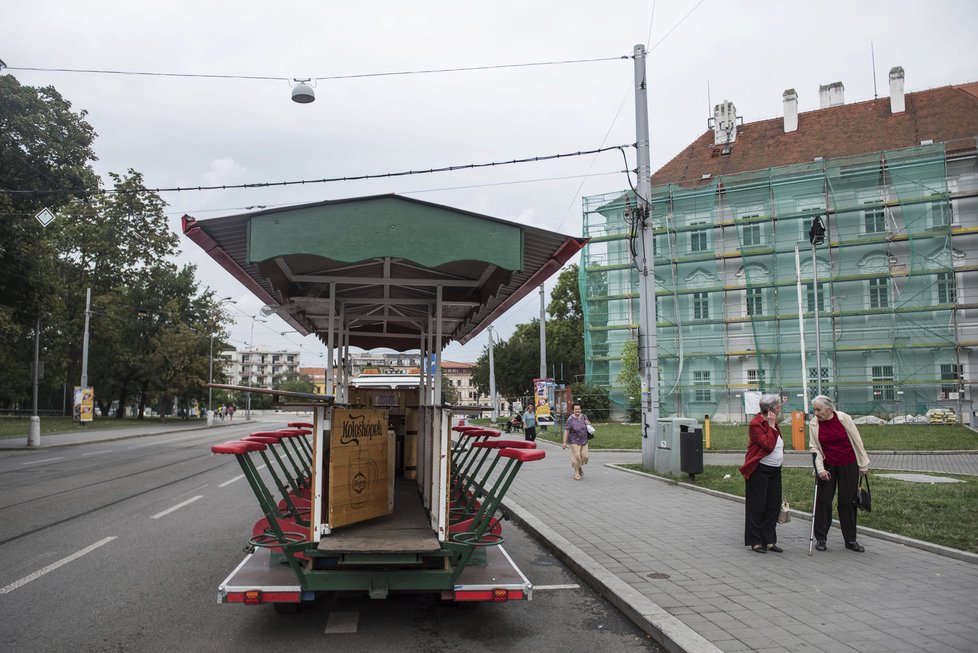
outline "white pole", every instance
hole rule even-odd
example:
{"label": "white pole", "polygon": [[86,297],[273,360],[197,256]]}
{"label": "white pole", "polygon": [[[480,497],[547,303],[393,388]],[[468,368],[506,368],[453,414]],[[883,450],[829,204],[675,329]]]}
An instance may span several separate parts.
{"label": "white pole", "polygon": [[649,201],[651,191],[650,150],[647,100],[646,53],[644,45],[638,44],[634,48],[635,108],[637,161],[636,214],[634,218],[638,223],[638,245],[636,249],[635,263],[639,273],[640,314],[639,319],[639,354],[642,391],[642,463],[644,467],[652,469],[659,413],[658,362],[656,323],[654,260],[654,241]]}
{"label": "white pole", "polygon": [[539,323],[540,345],[540,363],[539,378],[543,379],[547,378],[546,362],[546,339],[545,324],[546,320],[545,313],[545,294],[544,283],[539,286],[540,300],[540,316]]}
{"label": "white pole", "polygon": [[494,366],[494,346],[493,329],[491,325],[488,327],[489,343],[489,371],[490,397],[492,408],[491,422],[495,424],[498,420],[498,403],[496,393],[495,375]]}
{"label": "white pole", "polygon": [[88,361],[89,339],[89,334],[91,294],[91,288],[88,288],[86,294],[85,322],[83,340],[82,366],[80,384],[82,388],[88,387]]}
{"label": "white pole", "polygon": [[816,247],[813,241],[812,248],[812,264],[814,303],[816,361],[817,394],[822,396],[822,372],[820,342],[819,305],[819,300],[817,270]]}
{"label": "white pole", "polygon": [[39,361],[39,344],[40,318],[37,317],[35,327],[34,351],[32,407],[32,415],[29,422],[28,443],[29,447],[40,447],[40,428],[38,412]]}
{"label": "white pole", "polygon": [[334,318],[335,308],[336,286],[336,282],[330,282],[330,294],[328,306],[328,323],[327,338],[326,381],[325,386],[326,396],[334,397],[333,369],[334,361],[333,355],[334,339]]}
{"label": "white pole", "polygon": [[799,248],[796,244],[795,249],[796,283],[797,287],[798,317],[799,322],[800,340],[801,364],[803,405],[806,417],[809,411],[807,382],[808,384],[808,376],[806,356],[806,343],[805,343],[802,290],[800,270],[800,253]]}

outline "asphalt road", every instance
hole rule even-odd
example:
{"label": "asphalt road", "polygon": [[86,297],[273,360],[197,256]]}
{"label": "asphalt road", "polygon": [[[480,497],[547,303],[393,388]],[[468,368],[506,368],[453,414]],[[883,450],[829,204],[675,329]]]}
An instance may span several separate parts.
{"label": "asphalt road", "polygon": [[397,651],[658,650],[648,638],[511,521],[505,525],[506,549],[536,588],[533,601],[463,607],[441,604],[429,595],[397,596],[380,602],[358,597],[335,597],[304,607],[298,614],[280,615],[269,606],[251,607],[217,604],[217,586],[244,556],[242,549],[259,508],[244,479],[233,457],[210,455],[209,445],[257,430],[255,424],[213,432],[199,431],[34,452],[0,453],[0,651],[133,651],[320,650]]}

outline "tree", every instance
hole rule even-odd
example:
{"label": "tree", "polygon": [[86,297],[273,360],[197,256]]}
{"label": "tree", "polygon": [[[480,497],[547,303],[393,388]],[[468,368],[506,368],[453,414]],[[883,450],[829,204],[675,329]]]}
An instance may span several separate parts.
{"label": "tree", "polygon": [[639,361],[637,343],[635,339],[630,339],[623,344],[621,355],[621,368],[616,379],[617,384],[623,387],[625,396],[627,401],[626,406],[629,421],[638,422],[641,418],[641,380],[639,372]]}
{"label": "tree", "polygon": [[315,392],[315,386],[310,378],[305,375],[289,378],[287,378],[277,385],[276,388],[285,391],[292,392],[307,393],[311,394]]}
{"label": "tree", "polygon": [[600,386],[583,383],[574,383],[570,385],[574,403],[580,403],[584,412],[588,415],[589,419],[596,421],[604,421],[610,419],[610,397],[607,389]]}
{"label": "tree", "polygon": [[[46,207],[59,214],[64,206],[98,188],[98,180],[91,163],[96,160],[92,146],[96,131],[85,121],[86,112],[73,113],[71,106],[53,87],[36,88],[22,85],[11,75],[0,75],[0,240],[0,402],[12,407],[30,396],[29,366],[33,352],[33,333],[37,318],[43,315],[41,347],[46,350],[62,329],[61,325],[51,323],[52,307],[50,301],[59,282],[50,267],[53,256],[45,236],[47,231],[33,216]],[[56,355],[46,355],[46,381],[57,386],[59,397],[62,376],[58,375],[59,360]]]}

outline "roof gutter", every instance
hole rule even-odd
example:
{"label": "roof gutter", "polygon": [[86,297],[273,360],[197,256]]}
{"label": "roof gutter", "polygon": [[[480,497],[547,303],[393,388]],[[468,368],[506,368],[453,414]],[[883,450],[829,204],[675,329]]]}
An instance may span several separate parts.
{"label": "roof gutter", "polygon": [[[266,305],[281,306],[280,302],[273,297],[246,271],[238,265],[231,256],[198,225],[195,218],[186,214],[181,217],[181,224],[184,235],[201,247],[205,252]],[[310,334],[309,330],[290,314],[275,313],[304,336]]]}
{"label": "roof gutter", "polygon": [[485,318],[471,331],[458,341],[463,345],[471,340],[513,306],[534,290],[557,271],[589,242],[590,238],[583,238],[567,237],[563,243],[542,267]]}

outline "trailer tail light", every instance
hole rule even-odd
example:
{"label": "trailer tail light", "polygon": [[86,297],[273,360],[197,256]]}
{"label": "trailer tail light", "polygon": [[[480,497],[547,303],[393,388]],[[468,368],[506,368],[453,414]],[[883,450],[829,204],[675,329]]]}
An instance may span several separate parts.
{"label": "trailer tail light", "polygon": [[261,598],[262,594],[260,590],[253,590],[244,592],[244,605],[257,605],[261,603]]}
{"label": "trailer tail light", "polygon": [[508,600],[509,594],[508,590],[504,589],[494,589],[492,592],[492,600],[496,602],[504,602]]}

